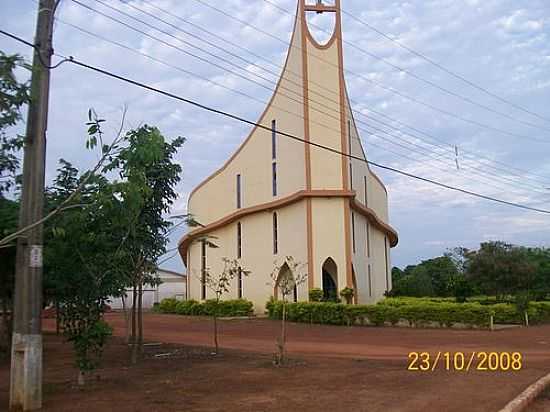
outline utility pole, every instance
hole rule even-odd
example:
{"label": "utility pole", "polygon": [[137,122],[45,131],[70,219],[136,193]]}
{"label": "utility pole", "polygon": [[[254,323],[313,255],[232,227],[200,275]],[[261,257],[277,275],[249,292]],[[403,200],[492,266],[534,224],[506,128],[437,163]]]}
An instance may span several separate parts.
{"label": "utility pole", "polygon": [[[41,323],[42,297],[42,265],[43,227],[39,225],[18,238],[17,243],[14,310],[14,325],[12,339],[11,368],[10,407],[26,411],[40,409],[42,405],[42,346]],[[40,0],[39,5],[35,41],[37,47],[34,51],[31,82],[31,100],[29,105],[24,146],[23,180],[19,221],[19,228],[23,228],[41,219],[43,215],[45,171],[46,137],[51,57],[53,52],[52,45],[53,19],[57,0]]]}

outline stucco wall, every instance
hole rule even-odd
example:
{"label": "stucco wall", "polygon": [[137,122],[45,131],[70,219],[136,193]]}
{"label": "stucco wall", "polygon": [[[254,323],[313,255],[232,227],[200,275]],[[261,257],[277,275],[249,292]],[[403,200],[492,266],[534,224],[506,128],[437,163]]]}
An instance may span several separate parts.
{"label": "stucco wall", "polygon": [[[347,270],[348,262],[353,264],[357,286],[359,303],[373,303],[383,295],[387,285],[384,234],[378,225],[369,223],[363,214],[354,210],[354,222],[352,226],[349,189],[355,191],[357,201],[373,209],[381,220],[388,222],[387,197],[385,189],[364,161],[352,159],[352,174],[350,179],[350,159],[323,149],[301,143],[281,135],[277,136],[277,196],[272,195],[272,144],[271,131],[255,128],[237,151],[227,162],[192,193],[189,200],[188,210],[201,224],[208,225],[237,213],[236,175],[241,174],[241,212],[253,206],[262,205],[262,210],[222,222],[226,225],[208,231],[218,248],[207,248],[207,266],[214,274],[222,271],[222,257],[237,258],[237,221],[242,223],[242,265],[252,273],[243,281],[243,297],[254,301],[256,312],[263,312],[265,303],[274,292],[269,276],[274,266],[274,260],[289,255],[297,260],[308,264],[307,270],[310,276],[309,286],[322,287],[322,265],[329,256],[336,264],[338,272],[338,290],[350,285]],[[365,159],[365,155],[350,107],[339,68],[340,58],[336,37],[328,47],[318,47],[307,39],[302,50],[302,26],[298,19],[282,78],[270,103],[258,121],[270,129],[273,118],[277,123],[277,129],[305,139],[308,135],[312,142],[340,151]],[[188,249],[189,287],[190,298],[200,299],[201,244],[192,241]],[[320,194],[279,207],[273,206],[270,202],[308,190],[340,190],[336,198]],[[278,213],[278,255],[273,254],[273,211]],[[299,299],[307,300],[308,281],[299,288]],[[237,281],[225,298],[237,298]],[[303,83],[306,78],[309,99],[303,103]],[[307,201],[311,203],[311,228],[308,229]],[[367,225],[369,229],[370,257],[367,256]],[[355,231],[355,253],[352,249],[352,227]],[[307,180],[308,158],[310,162],[310,188]],[[309,116],[308,129],[304,125],[304,112]],[[312,240],[308,251],[308,230],[311,230]],[[370,290],[368,278],[369,265],[371,269]],[[307,68],[301,63],[305,55]],[[341,119],[340,112],[343,108],[345,115]],[[207,299],[213,294],[207,291]],[[308,263],[310,249],[312,256]]]}
{"label": "stucco wall", "polygon": [[[277,135],[277,170],[278,192],[275,198],[272,193],[272,145],[271,131],[255,127],[250,135],[231,158],[192,193],[188,203],[189,212],[202,224],[208,224],[236,210],[236,175],[241,174],[241,191],[243,208],[271,201],[304,188],[305,184],[305,144],[281,135]],[[300,41],[300,27],[293,37],[294,47],[290,47],[289,56],[279,84],[270,104],[260,118],[259,123],[271,129],[272,119],[276,120],[278,130],[298,136],[304,136],[303,105],[303,91],[297,77],[302,71],[299,45]]]}

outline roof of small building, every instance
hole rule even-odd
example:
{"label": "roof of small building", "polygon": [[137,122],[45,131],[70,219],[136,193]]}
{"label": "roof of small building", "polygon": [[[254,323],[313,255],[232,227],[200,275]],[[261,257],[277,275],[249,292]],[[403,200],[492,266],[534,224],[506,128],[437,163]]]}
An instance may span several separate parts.
{"label": "roof of small building", "polygon": [[180,277],[185,278],[187,278],[187,274],[183,273],[181,273],[171,270],[160,268],[159,268],[157,272],[160,276],[161,273],[164,273]]}

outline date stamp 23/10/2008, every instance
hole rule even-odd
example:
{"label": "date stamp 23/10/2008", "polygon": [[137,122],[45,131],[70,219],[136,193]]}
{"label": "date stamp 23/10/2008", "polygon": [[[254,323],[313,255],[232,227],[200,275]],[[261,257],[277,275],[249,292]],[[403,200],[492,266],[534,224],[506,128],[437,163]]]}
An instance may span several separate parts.
{"label": "date stamp 23/10/2008", "polygon": [[489,372],[515,372],[521,370],[523,366],[523,355],[519,352],[472,352],[468,353],[464,352],[444,352],[440,351],[435,353],[425,352],[410,352],[408,355],[408,363],[407,370],[417,372],[433,372],[438,369],[442,369],[447,371],[468,372],[472,371]]}

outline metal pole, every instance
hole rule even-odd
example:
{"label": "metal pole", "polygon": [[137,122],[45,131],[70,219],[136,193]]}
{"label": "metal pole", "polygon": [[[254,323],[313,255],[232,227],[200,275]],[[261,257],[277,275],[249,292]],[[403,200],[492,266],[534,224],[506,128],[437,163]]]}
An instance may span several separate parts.
{"label": "metal pole", "polygon": [[[21,409],[26,411],[40,409],[42,405],[42,346],[41,323],[42,297],[42,259],[43,227],[39,226],[27,232],[17,240],[14,315],[14,327],[12,337],[10,407]],[[24,150],[23,179],[19,228],[23,228],[41,219],[43,215],[45,167],[46,137],[50,73],[52,50],[53,17],[56,4],[56,0],[40,0],[39,5],[35,41],[38,48],[34,50],[31,83],[31,101],[29,105]]]}

